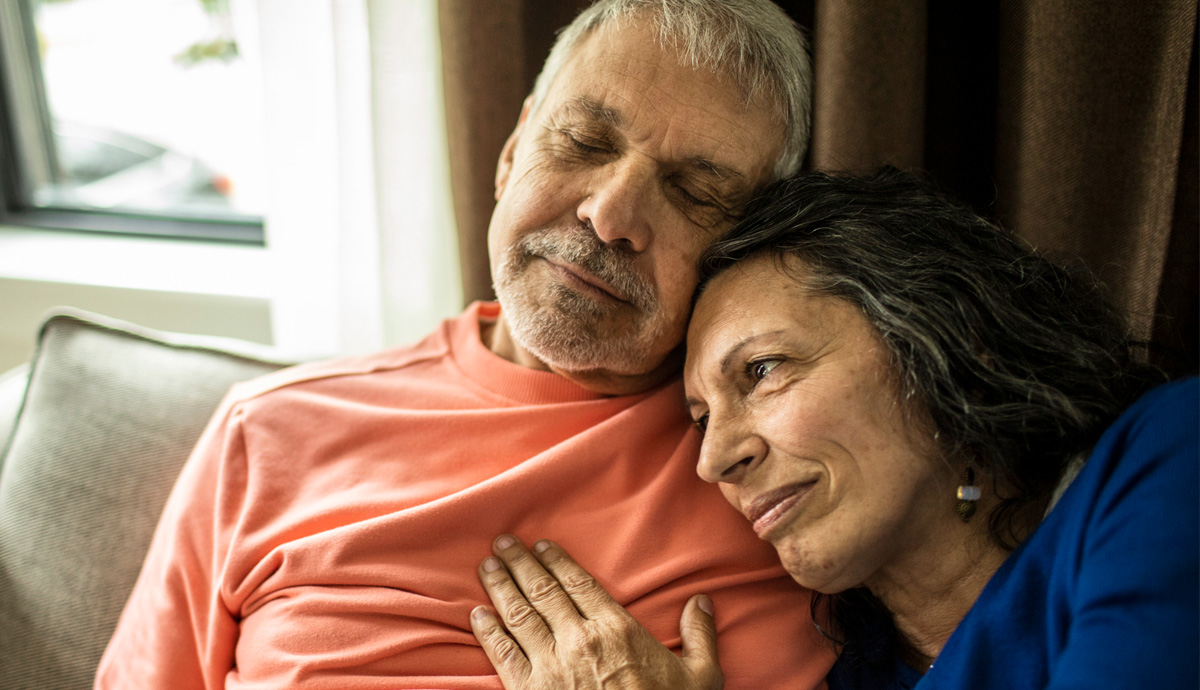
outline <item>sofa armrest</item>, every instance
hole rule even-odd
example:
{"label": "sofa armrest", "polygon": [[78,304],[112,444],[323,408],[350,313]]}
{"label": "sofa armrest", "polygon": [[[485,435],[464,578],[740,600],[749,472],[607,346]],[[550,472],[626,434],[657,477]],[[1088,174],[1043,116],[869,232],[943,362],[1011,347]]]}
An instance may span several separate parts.
{"label": "sofa armrest", "polygon": [[0,374],[0,472],[3,467],[3,460],[24,396],[28,380],[29,364],[23,364]]}
{"label": "sofa armrest", "polygon": [[283,364],[254,356],[263,349],[248,343],[159,332],[96,315],[71,310],[53,314],[42,327],[28,376],[28,387],[9,440],[0,475],[0,689],[21,690],[90,687],[95,669],[137,576],[161,509],[180,469],[215,408],[233,383],[273,371]]}

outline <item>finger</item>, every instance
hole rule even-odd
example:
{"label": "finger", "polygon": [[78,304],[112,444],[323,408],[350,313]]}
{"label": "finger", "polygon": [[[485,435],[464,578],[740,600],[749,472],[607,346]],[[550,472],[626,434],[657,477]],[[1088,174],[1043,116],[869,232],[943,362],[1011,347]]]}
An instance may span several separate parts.
{"label": "finger", "polygon": [[534,544],[533,550],[538,560],[553,576],[570,599],[576,609],[586,618],[594,620],[609,616],[627,616],[625,609],[606,592],[601,585],[560,546],[548,540],[542,540]]}
{"label": "finger", "polygon": [[503,535],[494,542],[494,551],[503,561],[509,573],[527,600],[537,611],[552,631],[571,625],[579,625],[580,615],[572,601],[558,581],[537,559],[533,557],[520,541],[511,535]]}
{"label": "finger", "polygon": [[695,678],[700,681],[702,687],[721,688],[723,684],[723,676],[718,662],[717,649],[717,636],[712,601],[705,595],[697,595],[690,599],[681,617],[682,659]]}
{"label": "finger", "polygon": [[508,635],[494,614],[485,607],[479,606],[472,611],[470,618],[473,632],[499,676],[505,687],[520,687],[532,672],[532,665],[521,648],[513,638]]}
{"label": "finger", "polygon": [[501,620],[510,634],[529,656],[544,652],[553,645],[553,637],[545,622],[519,589],[499,559],[490,556],[479,566],[479,577]]}

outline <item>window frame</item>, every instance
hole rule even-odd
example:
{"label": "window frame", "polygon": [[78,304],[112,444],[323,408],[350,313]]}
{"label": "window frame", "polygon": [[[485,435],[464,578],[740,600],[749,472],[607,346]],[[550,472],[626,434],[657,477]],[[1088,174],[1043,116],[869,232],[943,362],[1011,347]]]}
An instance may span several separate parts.
{"label": "window frame", "polygon": [[[33,21],[33,8],[30,0],[0,0],[0,51],[0,225],[56,231],[70,231],[132,236],[197,240],[257,246],[266,246],[263,219],[247,216],[245,220],[233,219],[188,218],[166,214],[34,206],[27,201],[31,196],[22,173],[30,163],[22,160],[19,138],[31,129],[42,139],[40,148],[47,177],[55,163],[50,113],[45,97],[45,88],[39,57],[36,53],[36,34]],[[18,114],[15,110],[22,102],[33,112]],[[20,132],[22,119],[30,124],[25,125],[26,132]],[[14,82],[27,81],[23,86]]]}

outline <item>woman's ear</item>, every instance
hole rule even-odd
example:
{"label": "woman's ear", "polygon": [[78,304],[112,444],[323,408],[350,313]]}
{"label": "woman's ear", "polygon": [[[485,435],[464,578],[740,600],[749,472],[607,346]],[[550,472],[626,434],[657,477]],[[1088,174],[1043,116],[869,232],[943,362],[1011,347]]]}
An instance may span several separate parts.
{"label": "woman's ear", "polygon": [[518,143],[531,109],[534,97],[530,95],[525,100],[517,123],[512,132],[507,139],[501,151],[496,170],[494,199],[498,201],[504,192],[514,164],[515,149]]}

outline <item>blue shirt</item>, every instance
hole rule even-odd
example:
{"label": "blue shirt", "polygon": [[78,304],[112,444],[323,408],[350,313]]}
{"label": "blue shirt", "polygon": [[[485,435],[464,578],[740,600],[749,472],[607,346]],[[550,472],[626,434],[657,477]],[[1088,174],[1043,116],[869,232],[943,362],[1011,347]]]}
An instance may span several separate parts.
{"label": "blue shirt", "polygon": [[[1102,435],[1080,473],[1041,525],[1010,555],[988,583],[925,677],[897,661],[890,677],[862,678],[860,688],[935,690],[1150,688],[1164,690],[1200,687],[1200,437],[1200,380],[1190,379],[1156,388],[1132,406]],[[834,679],[840,672],[835,668],[830,687],[856,687]]]}

